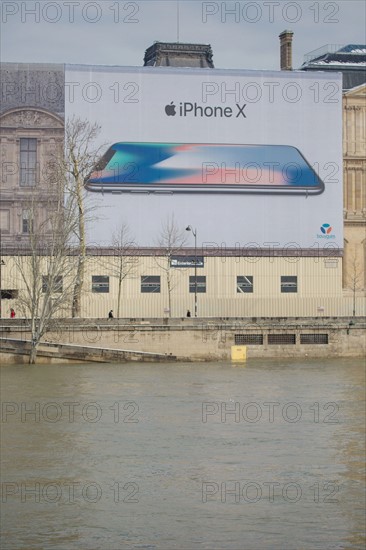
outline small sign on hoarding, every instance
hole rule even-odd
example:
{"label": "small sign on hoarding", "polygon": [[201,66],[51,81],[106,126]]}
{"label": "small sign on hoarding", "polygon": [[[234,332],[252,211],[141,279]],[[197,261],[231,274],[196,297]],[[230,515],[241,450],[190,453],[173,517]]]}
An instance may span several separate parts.
{"label": "small sign on hoarding", "polygon": [[170,266],[172,267],[183,268],[192,267],[203,268],[204,266],[204,257],[200,256],[194,257],[196,256],[172,256],[170,262]]}

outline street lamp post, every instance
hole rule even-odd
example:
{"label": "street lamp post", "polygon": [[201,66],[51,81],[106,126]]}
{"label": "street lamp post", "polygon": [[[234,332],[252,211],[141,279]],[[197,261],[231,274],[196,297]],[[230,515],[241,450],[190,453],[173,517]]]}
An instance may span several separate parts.
{"label": "street lamp post", "polygon": [[2,318],[2,266],[6,265],[5,264],[5,263],[1,257],[0,258],[0,318]]}
{"label": "street lamp post", "polygon": [[195,301],[194,312],[194,316],[197,317],[197,229],[193,229],[191,225],[186,226],[186,231],[191,231],[194,237],[195,243],[195,262],[194,267],[195,287]]}

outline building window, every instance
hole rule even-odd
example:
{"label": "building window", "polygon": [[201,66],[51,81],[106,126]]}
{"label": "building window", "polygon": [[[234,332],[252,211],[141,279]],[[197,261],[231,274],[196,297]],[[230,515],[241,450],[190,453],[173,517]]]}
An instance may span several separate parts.
{"label": "building window", "polygon": [[95,293],[109,293],[109,276],[92,276],[92,292]]}
{"label": "building window", "polygon": [[32,213],[30,210],[26,209],[22,211],[22,233],[25,234],[29,234],[33,232],[33,222]]}
{"label": "building window", "polygon": [[253,276],[237,276],[237,293],[253,293]]}
{"label": "building window", "polygon": [[[54,293],[62,293],[63,289],[63,277],[61,276],[56,276],[53,280],[53,288],[49,288],[49,276],[45,275],[46,276],[42,276],[42,292],[45,293],[49,291],[49,292]],[[52,279],[51,282],[52,284]]]}
{"label": "building window", "polygon": [[0,295],[1,293],[1,298],[2,300],[13,299],[17,299],[19,295],[19,291],[18,290],[10,289],[2,289]]}
{"label": "building window", "polygon": [[35,186],[36,182],[37,151],[37,138],[20,138],[20,186],[29,187]]}
{"label": "building window", "polygon": [[141,276],[141,293],[160,293],[161,289],[160,276]]}
{"label": "building window", "polygon": [[9,233],[10,229],[10,210],[1,209],[0,212],[0,231],[3,233]]}
{"label": "building window", "polygon": [[195,276],[190,276],[189,279],[189,292],[191,293],[195,293],[197,287],[197,293],[206,293],[206,276],[198,276],[195,280]]}
{"label": "building window", "polygon": [[281,276],[281,293],[297,293],[297,276]]}

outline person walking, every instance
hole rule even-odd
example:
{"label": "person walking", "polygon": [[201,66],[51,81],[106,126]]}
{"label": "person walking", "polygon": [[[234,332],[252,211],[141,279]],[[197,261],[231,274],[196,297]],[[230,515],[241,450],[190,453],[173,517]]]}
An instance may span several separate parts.
{"label": "person walking", "polygon": [[108,315],[108,319],[112,319],[114,318],[113,314],[113,310],[110,310]]}
{"label": "person walking", "polygon": [[16,314],[14,309],[12,308],[10,308],[10,318],[13,318],[11,319],[15,318]]}

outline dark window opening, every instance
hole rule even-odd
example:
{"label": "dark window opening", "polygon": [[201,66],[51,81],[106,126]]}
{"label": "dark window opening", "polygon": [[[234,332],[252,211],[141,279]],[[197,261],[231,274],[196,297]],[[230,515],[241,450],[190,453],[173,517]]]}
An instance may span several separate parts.
{"label": "dark window opening", "polygon": [[292,345],[296,344],[296,335],[294,334],[269,334],[268,337],[268,344],[271,345]]}
{"label": "dark window opening", "polygon": [[253,276],[237,276],[237,293],[253,293]]}
{"label": "dark window opening", "polygon": [[37,138],[20,138],[20,186],[31,187],[36,185],[37,154]]}
{"label": "dark window opening", "polygon": [[109,293],[109,276],[92,276],[92,292],[95,293]]}
{"label": "dark window opening", "polygon": [[197,276],[195,280],[195,276],[190,276],[189,279],[189,292],[194,294],[197,290],[197,293],[206,293],[206,276]]}
{"label": "dark window opening", "polygon": [[297,291],[297,276],[281,276],[281,293],[296,293]]}
{"label": "dark window opening", "polygon": [[328,344],[328,334],[323,334],[316,333],[312,334],[301,334],[300,337],[300,343],[303,344]]}
{"label": "dark window opening", "polygon": [[42,292],[45,293],[49,291],[53,293],[62,293],[63,289],[63,278],[62,276],[58,276],[54,277],[53,282],[51,278],[51,284],[53,284],[53,288],[49,288],[50,279],[49,276],[42,276]]}
{"label": "dark window opening", "polygon": [[235,344],[238,345],[263,345],[263,335],[261,334],[235,334]]}
{"label": "dark window opening", "polygon": [[160,276],[141,276],[141,293],[160,293],[161,288],[160,281]]}
{"label": "dark window opening", "polygon": [[33,232],[33,219],[32,214],[30,210],[23,210],[22,213],[22,233],[25,234],[29,234]]}
{"label": "dark window opening", "polygon": [[19,291],[18,290],[10,289],[2,289],[1,292],[1,298],[2,300],[11,299],[17,299],[19,295]]}

